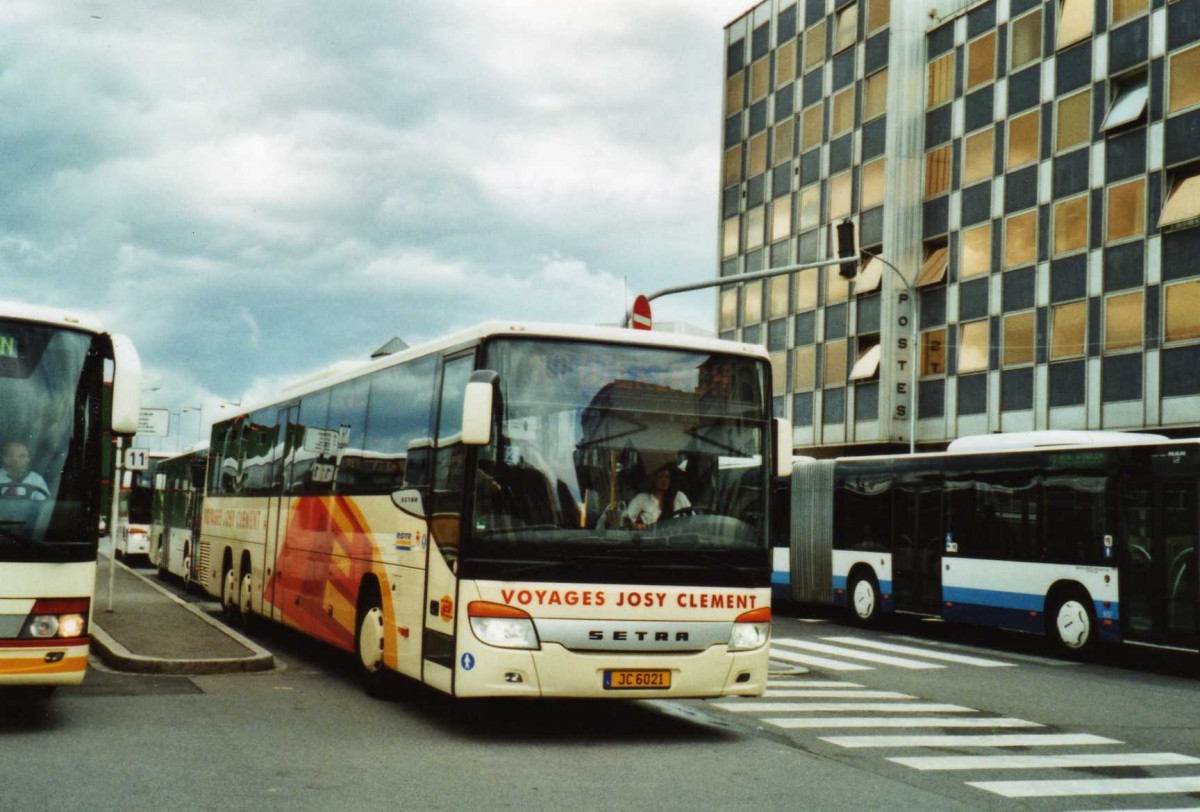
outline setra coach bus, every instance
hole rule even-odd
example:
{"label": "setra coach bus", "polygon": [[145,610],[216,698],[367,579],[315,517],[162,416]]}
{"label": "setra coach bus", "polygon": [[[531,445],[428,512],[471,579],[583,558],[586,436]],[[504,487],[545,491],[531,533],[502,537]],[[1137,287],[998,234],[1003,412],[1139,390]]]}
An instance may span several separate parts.
{"label": "setra coach bus", "polygon": [[267,618],[354,653],[369,691],[376,694],[386,673],[395,672],[457,697],[694,697],[762,694],[766,685],[770,623],[769,486],[775,465],[790,465],[790,428],[771,419],[770,367],[763,348],[722,341],[639,331],[492,322],[307,384],[212,427],[198,560],[200,582],[235,618]]}
{"label": "setra coach bus", "polygon": [[1189,649],[1200,648],[1200,441],[1128,433],[1051,431],[978,436],[955,440],[944,453],[802,461],[794,469],[789,597],[802,602],[830,602],[846,608],[852,621],[869,624],[886,612],[901,611],[940,616],[946,620],[1045,634],[1066,652],[1086,650],[1099,642],[1123,642]]}
{"label": "setra coach bus", "polygon": [[[80,684],[86,671],[97,564],[99,520],[109,506],[102,501],[102,480],[112,472],[103,471],[103,445],[110,441],[109,432],[133,434],[137,427],[141,372],[139,357],[128,338],[109,334],[93,320],[22,304],[0,303],[0,442],[3,456],[0,472],[0,689],[17,686],[34,693],[47,693],[60,684]],[[111,411],[104,408],[105,386],[111,386]]]}

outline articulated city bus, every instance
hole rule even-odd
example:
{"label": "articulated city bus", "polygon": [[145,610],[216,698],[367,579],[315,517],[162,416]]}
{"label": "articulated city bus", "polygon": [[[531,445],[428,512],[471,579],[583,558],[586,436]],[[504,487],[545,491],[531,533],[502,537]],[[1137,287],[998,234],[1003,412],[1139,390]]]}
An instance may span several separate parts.
{"label": "articulated city bus", "polygon": [[715,340],[619,329],[491,323],[312,382],[213,427],[197,567],[202,584],[235,616],[268,618],[355,653],[369,690],[375,693],[385,672],[396,672],[459,697],[691,697],[762,694],[766,683],[770,621],[769,494],[773,462],[790,465],[790,429],[771,422],[770,369],[763,348]]}
{"label": "articulated city bus", "polygon": [[1036,432],[1017,437],[996,435],[956,440],[945,453],[807,461],[796,464],[793,480],[791,598],[802,601],[830,602],[847,608],[852,620],[869,624],[885,611],[911,611],[957,621],[1049,635],[1064,650],[1079,651],[1105,640],[1196,649],[1200,644],[1200,577],[1197,565],[1200,536],[1200,440],[1169,440],[1154,435]]}
{"label": "articulated city bus", "polygon": [[152,500],[149,557],[162,579],[172,575],[189,587],[196,579],[196,557],[194,553],[199,535],[208,447],[202,442],[196,448],[161,461],[156,467]]}
{"label": "articulated city bus", "polygon": [[[0,687],[31,686],[34,691],[47,692],[59,684],[80,684],[86,672],[101,515],[109,507],[101,500],[103,445],[109,441],[109,431],[131,435],[137,427],[141,369],[137,353],[126,337],[108,334],[93,321],[26,305],[0,302],[0,441],[3,445],[0,473]],[[105,385],[112,385],[111,426],[103,404]]]}

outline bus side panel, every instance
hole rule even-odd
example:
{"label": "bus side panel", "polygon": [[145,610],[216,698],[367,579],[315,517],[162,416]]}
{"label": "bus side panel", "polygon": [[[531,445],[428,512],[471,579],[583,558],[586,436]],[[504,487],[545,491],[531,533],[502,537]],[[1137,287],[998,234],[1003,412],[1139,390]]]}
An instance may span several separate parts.
{"label": "bus side panel", "polygon": [[799,602],[828,604],[836,602],[831,579],[833,571],[832,555],[833,541],[833,490],[834,460],[806,460],[795,465],[792,478],[790,572],[791,598]]}
{"label": "bus side panel", "polygon": [[1052,587],[1060,582],[1074,582],[1086,589],[1092,600],[1102,639],[1115,640],[1119,638],[1118,576],[1116,568],[956,558],[943,558],[943,615],[947,621],[970,623],[1040,633],[1045,631],[1046,598]]}

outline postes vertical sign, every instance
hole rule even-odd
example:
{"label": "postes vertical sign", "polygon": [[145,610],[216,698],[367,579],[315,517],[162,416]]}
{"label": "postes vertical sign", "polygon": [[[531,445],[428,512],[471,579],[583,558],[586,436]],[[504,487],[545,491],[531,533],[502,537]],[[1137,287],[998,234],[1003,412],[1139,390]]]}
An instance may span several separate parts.
{"label": "postes vertical sign", "polygon": [[917,363],[917,349],[914,345],[916,315],[914,298],[906,289],[898,292],[896,314],[895,350],[893,354],[895,369],[894,379],[893,416],[893,440],[898,441],[908,441],[915,404],[916,392],[912,391],[915,378],[913,364]]}

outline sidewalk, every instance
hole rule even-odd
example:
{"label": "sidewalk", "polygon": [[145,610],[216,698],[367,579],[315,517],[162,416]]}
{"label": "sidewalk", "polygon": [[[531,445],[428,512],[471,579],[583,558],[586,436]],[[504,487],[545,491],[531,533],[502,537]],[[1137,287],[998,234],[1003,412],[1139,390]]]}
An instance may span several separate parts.
{"label": "sidewalk", "polygon": [[103,553],[99,558],[92,616],[92,649],[109,667],[119,671],[159,674],[207,674],[270,670],[276,666],[273,655],[247,638],[210,617],[199,607],[182,600],[153,580],[117,562],[113,574],[112,604],[109,599],[110,561]]}

